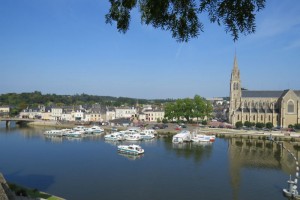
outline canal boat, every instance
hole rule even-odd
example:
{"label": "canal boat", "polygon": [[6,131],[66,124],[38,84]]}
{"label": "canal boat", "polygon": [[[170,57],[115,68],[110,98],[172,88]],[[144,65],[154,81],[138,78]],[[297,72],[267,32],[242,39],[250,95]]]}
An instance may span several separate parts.
{"label": "canal boat", "polygon": [[105,132],[104,131],[104,129],[98,126],[95,126],[85,129],[85,132],[91,134],[97,134]]}
{"label": "canal boat", "polygon": [[156,136],[154,135],[158,133],[153,129],[146,129],[140,132],[140,134],[141,138],[145,140],[152,139]]}
{"label": "canal boat", "polygon": [[124,134],[121,132],[115,132],[104,136],[104,139],[108,141],[121,141],[125,140]]}
{"label": "canal boat", "polygon": [[125,140],[132,141],[138,141],[142,140],[142,138],[140,134],[125,134]]}
{"label": "canal boat", "polygon": [[191,141],[191,135],[190,131],[184,130],[178,133],[179,134],[174,135],[172,139],[172,143],[180,143],[187,142]]}
{"label": "canal boat", "polygon": [[84,132],[82,131],[72,131],[65,134],[67,135],[65,136],[70,137],[75,137],[76,138],[81,137]]}
{"label": "canal boat", "polygon": [[60,130],[47,130],[49,131],[45,131],[44,134],[44,135],[49,136],[59,136],[59,137],[63,136],[63,132]]}
{"label": "canal boat", "polygon": [[294,181],[291,179],[291,175],[290,178],[287,182],[288,184],[288,189],[283,189],[283,195],[289,198],[297,200],[300,200],[300,195],[298,193],[297,188],[297,184],[298,180],[296,178]]}
{"label": "canal boat", "polygon": [[131,145],[119,145],[118,148],[118,152],[121,153],[133,155],[139,155],[144,153],[144,149],[141,148],[141,146],[133,144]]}
{"label": "canal boat", "polygon": [[215,140],[215,136],[200,134],[196,134],[191,140],[194,142],[214,142]]}

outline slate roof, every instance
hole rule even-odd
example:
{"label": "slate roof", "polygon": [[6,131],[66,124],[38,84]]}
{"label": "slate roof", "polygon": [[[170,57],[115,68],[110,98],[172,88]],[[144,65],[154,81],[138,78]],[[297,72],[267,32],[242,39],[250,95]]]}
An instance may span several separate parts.
{"label": "slate roof", "polygon": [[300,90],[294,90],[295,94],[299,97],[300,97]]}
{"label": "slate roof", "polygon": [[242,92],[242,97],[247,98],[277,98],[281,97],[281,95],[285,92],[283,91],[257,91],[245,90],[240,91]]}

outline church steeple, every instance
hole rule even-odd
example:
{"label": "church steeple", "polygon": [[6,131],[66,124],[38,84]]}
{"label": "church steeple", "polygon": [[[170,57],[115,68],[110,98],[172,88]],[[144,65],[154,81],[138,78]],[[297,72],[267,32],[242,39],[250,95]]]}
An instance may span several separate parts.
{"label": "church steeple", "polygon": [[238,64],[236,55],[235,53],[233,67],[231,75],[230,84],[230,105],[229,116],[229,120],[232,124],[233,123],[231,117],[234,113],[234,111],[238,109],[240,105],[241,99],[241,87],[240,72],[238,66]]}

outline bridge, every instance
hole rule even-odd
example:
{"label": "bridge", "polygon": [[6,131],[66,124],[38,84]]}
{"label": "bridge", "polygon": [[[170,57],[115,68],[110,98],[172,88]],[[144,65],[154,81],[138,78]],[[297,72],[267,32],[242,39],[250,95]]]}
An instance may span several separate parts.
{"label": "bridge", "polygon": [[9,127],[10,126],[10,122],[13,121],[14,121],[18,124],[22,123],[26,123],[35,121],[34,119],[20,118],[16,118],[10,117],[12,118],[8,117],[0,117],[0,122],[3,121],[7,122],[6,123],[6,127]]}

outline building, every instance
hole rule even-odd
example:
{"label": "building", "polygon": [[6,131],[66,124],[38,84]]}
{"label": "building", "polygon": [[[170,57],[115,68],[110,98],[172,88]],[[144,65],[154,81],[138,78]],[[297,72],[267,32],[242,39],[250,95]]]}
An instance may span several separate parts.
{"label": "building", "polygon": [[136,117],[137,111],[136,109],[132,107],[133,108],[127,107],[117,107],[119,108],[115,108],[115,117],[116,119],[121,118],[132,118]]}
{"label": "building", "polygon": [[276,127],[280,127],[285,128],[292,124],[292,125],[300,123],[300,90],[290,90],[292,89],[277,91],[268,91],[242,90],[241,84],[240,73],[238,66],[237,60],[235,55],[233,69],[231,74],[230,87],[230,103],[228,115],[229,121],[233,126],[238,121],[242,121],[243,123],[246,121],[257,123],[266,123],[270,122]]}
{"label": "building", "polygon": [[10,107],[8,106],[0,106],[0,117],[9,117]]}

